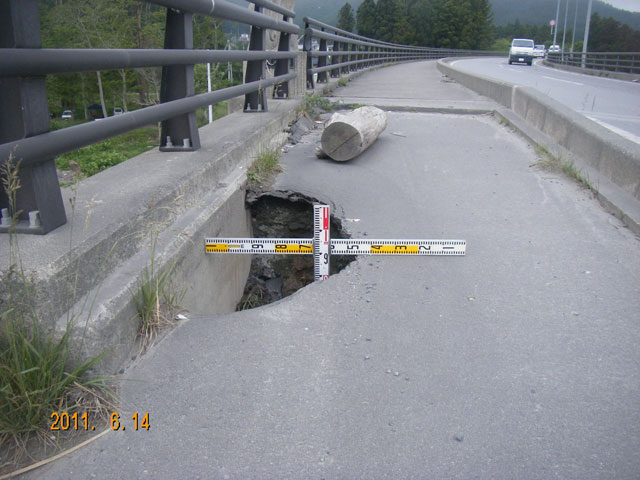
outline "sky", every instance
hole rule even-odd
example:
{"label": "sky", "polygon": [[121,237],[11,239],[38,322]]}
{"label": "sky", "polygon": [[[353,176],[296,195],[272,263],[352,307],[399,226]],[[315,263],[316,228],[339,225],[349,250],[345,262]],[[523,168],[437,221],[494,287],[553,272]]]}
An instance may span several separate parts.
{"label": "sky", "polygon": [[607,3],[617,8],[623,9],[635,12],[640,12],[640,0],[603,0]]}

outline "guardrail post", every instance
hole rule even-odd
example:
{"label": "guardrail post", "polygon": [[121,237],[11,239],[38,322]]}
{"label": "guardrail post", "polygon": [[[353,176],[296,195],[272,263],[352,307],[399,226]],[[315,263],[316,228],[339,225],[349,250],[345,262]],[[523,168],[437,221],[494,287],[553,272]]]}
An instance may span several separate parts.
{"label": "guardrail post", "polygon": [[[246,94],[244,103],[245,105],[244,112],[265,112],[268,110],[267,99],[262,88],[257,91]],[[249,83],[261,80],[266,78],[266,69],[265,60],[253,60],[247,62],[245,78],[245,83]],[[252,26],[251,31],[249,47],[249,51],[264,51],[266,44],[266,30],[260,27]],[[262,6],[255,4],[255,13],[262,13]]]}
{"label": "guardrail post", "polygon": [[[57,176],[54,158],[44,158],[40,161],[19,168],[20,187],[16,192],[16,203],[15,208],[18,213],[18,224],[11,226],[11,219],[4,216],[0,232],[8,232],[11,228],[18,233],[44,234],[66,223],[66,216]],[[45,77],[0,78],[0,144],[48,132],[50,128],[46,89]],[[37,0],[6,0],[0,2],[0,48],[41,48],[41,39]],[[0,187],[0,208],[10,209],[10,202],[4,188]],[[18,149],[13,158],[14,163],[20,162],[20,153]],[[8,158],[1,158],[0,163],[7,162]],[[10,216],[14,213],[7,210]]]}
{"label": "guardrail post", "polygon": [[[321,72],[318,72],[317,83],[327,83],[328,79],[327,78],[327,74],[326,70]],[[319,52],[328,52],[327,40],[321,37],[319,45]],[[317,67],[320,68],[327,66],[327,56],[323,55],[318,57]],[[321,31],[326,31],[322,27]]]}
{"label": "guardrail post", "polygon": [[[161,128],[160,151],[192,151],[200,149],[200,142],[195,111],[162,121]],[[161,104],[195,95],[194,65],[177,65],[163,67],[162,72],[161,95]],[[193,14],[167,8],[164,49],[193,49]]]}
{"label": "guardrail post", "polygon": [[[357,50],[357,46],[355,43],[351,43],[353,44],[350,44],[350,53],[349,60],[351,61],[355,61],[353,60],[357,59],[357,55],[356,50]],[[349,68],[351,72],[357,71],[357,65],[358,64],[354,63]]]}
{"label": "guardrail post", "polygon": [[309,23],[305,23],[305,32],[303,48],[307,55],[307,75],[306,81],[307,89],[315,89],[315,84],[311,70],[313,67],[313,58],[312,54],[313,50],[313,39]]}
{"label": "guardrail post", "polygon": [[[274,86],[273,95],[274,98],[285,99],[289,97],[289,81]],[[274,74],[276,76],[285,75],[289,73],[290,65],[290,59],[277,59]],[[290,34],[281,31],[278,50],[280,52],[290,52]],[[283,21],[288,22],[290,21],[289,17],[283,15]]]}
{"label": "guardrail post", "polygon": [[[342,42],[333,41],[333,54],[331,60],[331,64],[333,65],[340,64],[342,56],[341,54]],[[335,78],[340,77],[340,68],[335,68],[330,71],[330,77]]]}
{"label": "guardrail post", "polygon": [[[343,42],[342,45],[342,54],[340,58],[340,63],[344,63],[349,61],[349,52],[350,44],[347,42]],[[340,74],[342,75],[343,74],[348,75],[349,73],[349,67],[347,66],[342,66],[340,70]]]}

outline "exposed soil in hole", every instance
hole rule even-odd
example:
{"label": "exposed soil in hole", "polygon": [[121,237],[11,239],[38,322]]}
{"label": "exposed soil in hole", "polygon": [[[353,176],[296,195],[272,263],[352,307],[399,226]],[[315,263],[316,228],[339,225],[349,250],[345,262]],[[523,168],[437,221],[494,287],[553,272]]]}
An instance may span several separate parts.
{"label": "exposed soil in hole", "polygon": [[[253,255],[250,273],[246,284],[244,294],[236,310],[248,309],[274,302],[291,294],[308,284],[314,281],[313,255]],[[321,203],[316,200],[297,193],[287,192],[269,192],[257,194],[249,193],[247,197],[247,205],[250,209],[252,220],[253,238],[300,238],[309,239],[313,237],[313,203]],[[332,256],[330,263],[330,274],[338,273],[356,258],[352,256]],[[331,215],[331,238],[350,238],[343,230],[340,220]]]}

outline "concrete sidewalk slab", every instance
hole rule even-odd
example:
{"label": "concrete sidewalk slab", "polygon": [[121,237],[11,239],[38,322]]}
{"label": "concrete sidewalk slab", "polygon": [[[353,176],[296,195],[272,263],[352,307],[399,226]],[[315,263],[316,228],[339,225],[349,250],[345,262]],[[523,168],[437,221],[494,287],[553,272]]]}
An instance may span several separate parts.
{"label": "concrete sidewalk slab", "polygon": [[380,68],[373,74],[362,75],[350,81],[348,85],[332,91],[332,97],[344,104],[366,104],[394,110],[426,111],[447,113],[453,111],[457,113],[485,113],[495,109],[495,102],[485,98],[462,86],[453,82],[437,70],[435,61],[421,61]]}
{"label": "concrete sidewalk slab", "polygon": [[338,478],[524,478],[636,479],[640,473],[640,371],[640,241],[604,210],[588,191],[565,178],[537,167],[535,150],[491,117],[405,113],[390,113],[388,130],[360,157],[342,164],[314,158],[316,137],[311,133],[285,155],[275,189],[298,191],[331,204],[337,216],[358,221],[344,222],[354,238],[464,238],[468,241],[467,257],[362,257],[331,279],[313,284],[274,305],[222,316],[193,315],[126,373],[122,389],[121,418],[128,419],[134,411],[150,413],[151,430],[134,431],[126,422],[126,431],[111,432],[85,448],[45,467],[27,478]]}

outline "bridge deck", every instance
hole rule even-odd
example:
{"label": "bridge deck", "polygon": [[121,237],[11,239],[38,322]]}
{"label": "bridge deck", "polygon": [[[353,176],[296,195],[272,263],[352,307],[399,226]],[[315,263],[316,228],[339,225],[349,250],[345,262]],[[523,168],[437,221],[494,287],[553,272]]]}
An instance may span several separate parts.
{"label": "bridge deck", "polygon": [[[534,148],[490,116],[403,112],[389,113],[389,126],[373,147],[352,162],[340,164],[314,158],[315,136],[308,136],[281,158],[284,168],[274,188],[299,191],[335,205],[335,213],[344,218],[353,237],[466,238],[468,256],[452,258],[361,258],[327,281],[315,283],[283,301],[259,309],[215,317],[195,316],[178,328],[128,372],[123,387],[122,419],[134,411],[150,413],[151,430],[114,432],[39,472],[43,478],[310,478],[635,478],[640,474],[640,374],[640,245],[638,239],[601,208],[590,192],[565,177],[535,165],[539,161]],[[477,104],[489,102],[439,77],[432,62],[391,67],[363,75],[335,95],[364,103]]]}

